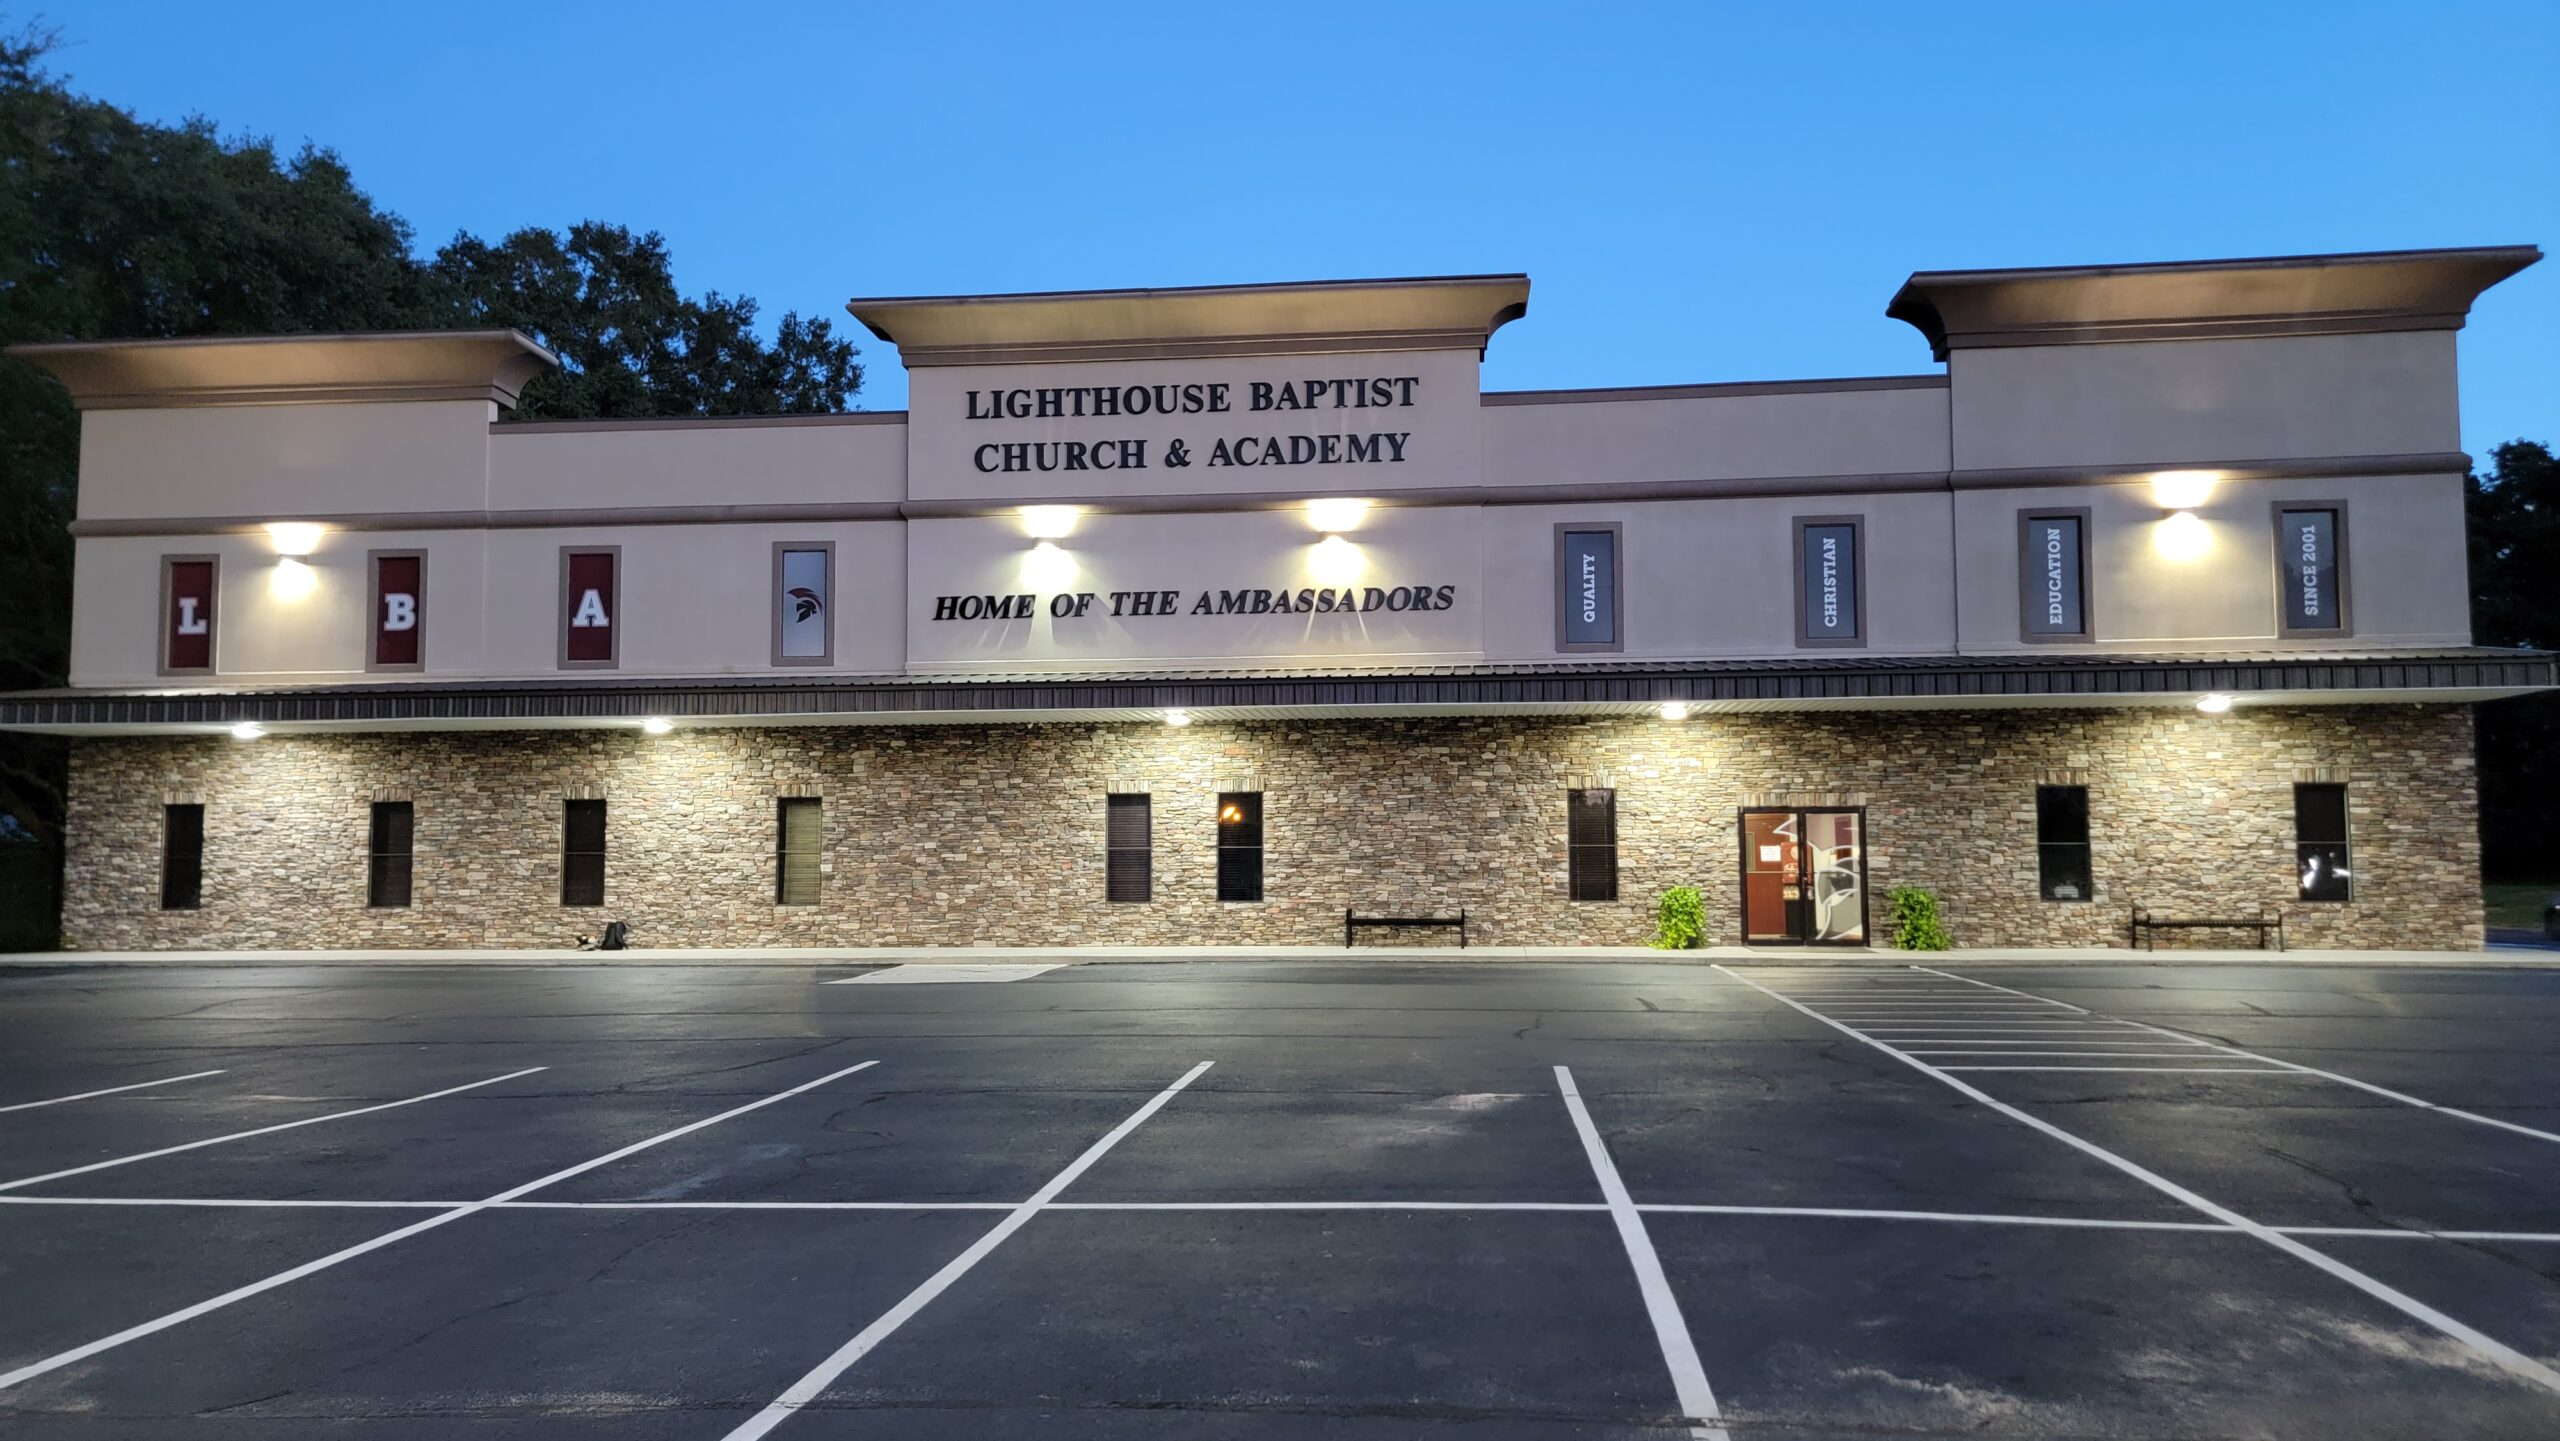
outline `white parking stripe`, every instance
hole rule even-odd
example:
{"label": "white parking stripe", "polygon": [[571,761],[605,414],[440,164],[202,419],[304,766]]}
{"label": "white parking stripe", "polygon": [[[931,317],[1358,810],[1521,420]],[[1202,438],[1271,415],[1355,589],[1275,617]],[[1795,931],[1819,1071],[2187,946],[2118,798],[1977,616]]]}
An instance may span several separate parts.
{"label": "white parking stripe", "polygon": [[[2149,1032],[2290,1070],[2316,1076],[2417,1108],[2546,1141],[2560,1143],[2560,1134],[2432,1102],[2343,1074],[2258,1053],[2169,1028],[2137,1021],[2128,1021],[2124,1024]],[[1933,974],[1949,975],[1926,967],[1913,967]]]}
{"label": "white parking stripe", "polygon": [[467,1203],[99,1339],[0,1375],[0,1390],[172,1327],[340,1264],[592,1170],[668,1141],[816,1088],[876,1064],[866,1061],[736,1108],[651,1137],[476,1202]]}
{"label": "white parking stripe", "polygon": [[1967,985],[2053,1005],[2063,1005],[2073,1010],[2088,1013],[2085,1008],[2007,987],[1925,966],[1914,965],[1911,969]]}
{"label": "white parking stripe", "polygon": [[1064,1189],[1214,1064],[1204,1060],[1155,1096],[1089,1148],[1027,1200],[1014,1207],[997,1225],[813,1368],[756,1415],[727,1433],[726,1441],[747,1441],[764,1435],[824,1393],[833,1382],[1032,1219]]}
{"label": "white parking stripe", "polygon": [[2352,1286],[2383,1303],[2465,1345],[2491,1363],[2543,1388],[2560,1394],[2560,1372],[2350,1265],[2168,1180],[2133,1161],[1995,1097],[1944,1069],[1861,1033],[1719,964],[1714,968],[1741,983],[1843,1033],[1867,1043],[1975,1101],[2079,1151]]}
{"label": "white parking stripe", "polygon": [[1559,1064],[1553,1069],[1561,1092],[1633,1269],[1684,1416],[1694,1423],[1691,1434],[1700,1441],[1728,1441],[1716,1401],[1687,1326],[1642,1219],[1582,1101],[1568,1068]]}
{"label": "white parking stripe", "polygon": [[168,1085],[223,1074],[225,1070],[215,1069],[195,1073],[47,1099],[0,1106],[0,1113],[5,1113],[45,1107],[110,1095]]}
{"label": "white parking stripe", "polygon": [[465,1092],[543,1071],[548,1067],[535,1066],[414,1097],[227,1134],[0,1183],[0,1192],[208,1147],[268,1135],[312,1125],[408,1106]]}
{"label": "white parking stripe", "polygon": [[2290,1074],[2281,1068],[2265,1067],[2159,1067],[2155,1068],[2076,1066],[2012,1066],[1963,1065],[1935,1068],[1947,1071],[1981,1072],[1987,1071],[2034,1072],[2101,1072],[2155,1074],[2230,1074],[2283,1075]]}

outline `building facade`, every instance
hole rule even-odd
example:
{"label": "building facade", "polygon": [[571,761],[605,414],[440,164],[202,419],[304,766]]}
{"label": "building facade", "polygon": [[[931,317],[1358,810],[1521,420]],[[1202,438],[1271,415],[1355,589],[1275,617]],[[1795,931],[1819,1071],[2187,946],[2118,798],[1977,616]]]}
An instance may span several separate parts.
{"label": "building facade", "polygon": [[1887,311],[1922,332],[1942,372],[1844,380],[1485,394],[1480,356],[1529,298],[1521,275],[853,302],[911,371],[907,413],[721,420],[514,424],[501,412],[552,357],[513,332],[27,346],[84,410],[70,688],[0,698],[0,725],[73,735],[64,934],[74,948],[554,946],[620,918],[640,945],[1334,944],[1345,915],[1467,915],[1474,942],[1625,945],[1647,939],[1664,888],[1699,886],[1714,943],[1879,942],[1892,886],[1935,891],[1960,945],[2125,945],[2134,906],[2171,919],[2281,915],[2294,945],[2476,948],[2481,938],[2470,706],[2555,684],[2553,657],[2471,646],[2454,336],[2480,292],[2539,257],[2527,247],[1912,276]]}

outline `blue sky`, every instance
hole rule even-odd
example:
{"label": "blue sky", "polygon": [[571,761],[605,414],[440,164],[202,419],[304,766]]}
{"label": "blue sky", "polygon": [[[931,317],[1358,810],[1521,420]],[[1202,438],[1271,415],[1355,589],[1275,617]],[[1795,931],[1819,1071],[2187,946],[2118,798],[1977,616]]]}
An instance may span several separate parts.
{"label": "blue sky", "polygon": [[[846,297],[1521,270],[1534,278],[1531,314],[1496,337],[1484,378],[1495,389],[1789,378],[1933,370],[1922,339],[1881,312],[1909,271],[2526,242],[2560,249],[2560,4],[1689,5],[1294,3],[1252,6],[527,4],[461,13],[351,4],[82,3],[51,12],[75,86],[162,120],[203,113],[230,130],[336,147],[377,200],[416,223],[421,242],[597,217],[666,233],[683,283],[840,318]],[[2517,435],[2560,441],[2560,260],[2549,260],[2486,296],[2462,342],[2466,443],[2476,452]],[[905,404],[893,352],[867,338],[866,409]]]}

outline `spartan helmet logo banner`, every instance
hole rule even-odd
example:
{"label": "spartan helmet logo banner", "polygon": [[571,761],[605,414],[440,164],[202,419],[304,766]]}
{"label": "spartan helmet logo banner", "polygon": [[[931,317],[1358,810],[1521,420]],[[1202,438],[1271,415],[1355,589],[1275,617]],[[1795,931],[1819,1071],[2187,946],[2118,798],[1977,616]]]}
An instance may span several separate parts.
{"label": "spartan helmet logo banner", "polygon": [[830,553],[823,549],[785,549],[779,553],[776,569],[777,603],[777,660],[826,661],[830,654]]}

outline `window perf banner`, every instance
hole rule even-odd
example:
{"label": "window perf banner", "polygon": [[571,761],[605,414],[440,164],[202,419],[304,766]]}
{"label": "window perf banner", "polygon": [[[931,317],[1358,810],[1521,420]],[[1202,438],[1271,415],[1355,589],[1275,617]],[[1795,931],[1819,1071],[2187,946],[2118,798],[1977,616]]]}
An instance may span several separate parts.
{"label": "window perf banner", "polygon": [[1800,533],[1800,598],[1803,639],[1812,641],[1856,641],[1862,639],[1858,556],[1859,526],[1848,522],[1824,522],[1803,524]]}
{"label": "window perf banner", "polygon": [[2281,510],[2279,517],[2279,562],[2282,588],[2281,609],[2285,630],[2292,631],[2341,630],[2344,624],[2341,565],[2338,553],[2338,513],[2332,509]]}
{"label": "window perf banner", "polygon": [[780,552],[776,581],[776,654],[778,659],[824,661],[830,654],[831,602],[830,552],[819,548],[786,548]]}
{"label": "window perf banner", "polygon": [[1618,585],[1617,530],[1567,530],[1561,532],[1558,581],[1561,622],[1560,641],[1567,646],[1615,647],[1618,643]]}
{"label": "window perf banner", "polygon": [[616,556],[614,552],[571,552],[566,559],[565,625],[562,654],[566,663],[611,663],[617,659],[616,638],[617,597]]}
{"label": "window perf banner", "polygon": [[164,669],[171,671],[207,671],[212,670],[216,588],[216,564],[210,559],[170,560],[165,566],[167,606],[164,622]]}
{"label": "window perf banner", "polygon": [[373,656],[376,667],[406,667],[419,665],[422,659],[423,558],[417,555],[376,557]]}
{"label": "window perf banner", "polygon": [[2024,525],[2022,563],[2022,613],[2025,634],[2030,637],[2081,637],[2088,634],[2082,517],[2076,516],[2029,516]]}

